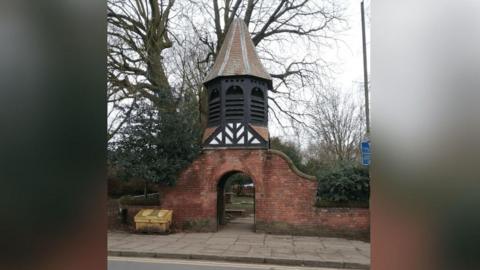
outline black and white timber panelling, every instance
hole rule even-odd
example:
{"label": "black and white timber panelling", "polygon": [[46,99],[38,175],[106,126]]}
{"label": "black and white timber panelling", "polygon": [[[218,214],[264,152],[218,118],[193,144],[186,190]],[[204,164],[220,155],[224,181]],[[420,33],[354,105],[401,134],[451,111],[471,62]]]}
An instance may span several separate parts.
{"label": "black and white timber panelling", "polygon": [[206,140],[205,147],[256,147],[263,148],[267,146],[267,142],[257,133],[251,128],[243,123],[239,122],[230,122],[225,125],[224,128],[219,128]]}

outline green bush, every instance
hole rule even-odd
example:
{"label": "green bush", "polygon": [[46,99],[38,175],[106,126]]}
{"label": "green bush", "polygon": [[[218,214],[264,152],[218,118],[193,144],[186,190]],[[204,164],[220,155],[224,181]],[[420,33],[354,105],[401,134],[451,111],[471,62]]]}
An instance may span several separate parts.
{"label": "green bush", "polygon": [[185,105],[175,107],[168,102],[163,108],[157,104],[143,103],[137,104],[134,110],[126,123],[118,132],[116,138],[111,140],[108,145],[108,165],[116,170],[119,177],[123,179],[139,178],[145,180],[148,184],[155,183],[174,185],[178,175],[200,152],[200,141],[201,133],[195,112],[196,108],[192,108]]}
{"label": "green bush", "polygon": [[348,203],[357,202],[364,202],[368,203],[370,190],[368,169],[352,165],[341,165],[331,169],[320,171],[317,175],[318,182],[317,199],[317,206],[323,205],[327,202],[334,202],[340,204],[348,205]]}

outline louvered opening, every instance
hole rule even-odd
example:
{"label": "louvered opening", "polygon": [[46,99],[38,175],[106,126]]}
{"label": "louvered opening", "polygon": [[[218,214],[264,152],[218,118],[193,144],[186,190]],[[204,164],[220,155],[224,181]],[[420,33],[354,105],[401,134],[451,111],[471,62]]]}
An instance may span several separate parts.
{"label": "louvered opening", "polygon": [[226,94],[225,105],[226,112],[225,110],[225,119],[228,120],[242,120],[244,117],[244,99],[243,90],[238,86],[232,86],[227,90]]}
{"label": "louvered opening", "polygon": [[265,104],[265,100],[263,91],[260,88],[256,87],[252,89],[251,98],[251,105],[250,112],[251,120],[253,123],[257,123],[264,124],[265,120],[266,111]]}
{"label": "louvered opening", "polygon": [[209,117],[208,119],[209,125],[216,125],[220,124],[221,107],[221,103],[220,94],[218,90],[219,89],[213,89],[209,97]]}

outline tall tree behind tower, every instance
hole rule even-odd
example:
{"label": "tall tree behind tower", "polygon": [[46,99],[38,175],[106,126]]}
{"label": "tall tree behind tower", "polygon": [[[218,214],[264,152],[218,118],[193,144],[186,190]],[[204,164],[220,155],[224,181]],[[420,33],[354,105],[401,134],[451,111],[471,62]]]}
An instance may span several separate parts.
{"label": "tall tree behind tower", "polygon": [[[172,47],[169,31],[169,24],[170,14],[175,0],[108,0],[107,21],[108,34],[107,39],[108,44],[107,53],[107,94],[109,105],[113,108],[108,114],[121,112],[119,122],[110,126],[108,133],[109,138],[115,135],[125,122],[132,110],[134,102],[140,98],[149,100],[159,108],[170,110],[175,108],[165,108],[170,105],[164,104],[165,97],[170,97],[172,92],[164,66],[162,52],[167,49]],[[124,101],[129,105],[126,110]],[[115,112],[115,108],[120,109]]]}

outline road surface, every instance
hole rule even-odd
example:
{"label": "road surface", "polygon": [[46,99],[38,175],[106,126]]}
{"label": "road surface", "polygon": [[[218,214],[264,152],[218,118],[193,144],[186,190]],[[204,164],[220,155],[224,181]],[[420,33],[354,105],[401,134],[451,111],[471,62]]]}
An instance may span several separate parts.
{"label": "road surface", "polygon": [[184,260],[167,259],[147,258],[110,257],[108,257],[108,270],[293,270],[297,269],[312,270],[338,270],[340,269],[328,268],[300,267],[301,266],[282,266],[263,264],[250,264],[240,263],[218,262],[206,261]]}

